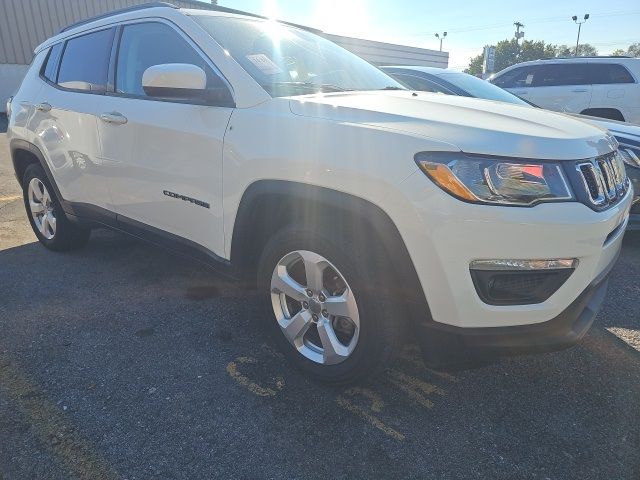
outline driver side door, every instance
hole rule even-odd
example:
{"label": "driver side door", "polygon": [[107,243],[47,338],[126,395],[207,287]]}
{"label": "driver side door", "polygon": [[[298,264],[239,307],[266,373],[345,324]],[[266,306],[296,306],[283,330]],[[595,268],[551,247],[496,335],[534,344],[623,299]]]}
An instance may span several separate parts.
{"label": "driver side door", "polygon": [[105,96],[99,110],[99,134],[102,144],[102,161],[109,171],[108,181],[119,223],[129,231],[145,230],[157,235],[168,235],[170,241],[178,239],[190,246],[202,247],[220,257],[224,254],[222,191],[223,142],[233,108],[199,100],[165,98],[147,95],[142,86],[142,75],[150,66],[176,63],[196,65],[206,72],[208,86],[228,86],[215,67],[186,35],[170,23],[159,20],[125,24],[118,29],[111,71],[111,87]]}

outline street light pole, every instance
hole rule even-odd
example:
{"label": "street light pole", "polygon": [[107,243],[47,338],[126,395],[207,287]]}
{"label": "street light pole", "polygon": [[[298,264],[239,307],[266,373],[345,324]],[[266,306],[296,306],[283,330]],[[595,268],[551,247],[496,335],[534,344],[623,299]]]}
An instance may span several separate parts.
{"label": "street light pole", "polygon": [[443,32],[442,36],[441,37],[439,33],[435,33],[435,37],[439,39],[440,41],[440,51],[442,51],[442,44],[444,39],[447,35],[447,32]]}
{"label": "street light pole", "polygon": [[576,46],[575,53],[575,57],[579,56],[578,55],[579,49],[579,44],[581,28],[581,25],[586,22],[589,18],[589,14],[585,14],[584,17],[583,21],[578,22],[578,17],[574,15],[572,18],[577,25],[578,23],[578,32]]}

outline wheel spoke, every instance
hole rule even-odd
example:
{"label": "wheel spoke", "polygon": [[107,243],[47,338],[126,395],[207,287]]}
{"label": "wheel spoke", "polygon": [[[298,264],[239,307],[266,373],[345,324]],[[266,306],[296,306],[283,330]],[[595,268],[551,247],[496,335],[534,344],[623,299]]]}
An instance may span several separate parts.
{"label": "wheel spoke", "polygon": [[50,202],[50,197],[47,190],[45,188],[44,191],[42,195],[42,203],[46,205],[48,205]]}
{"label": "wheel spoke", "polygon": [[55,235],[56,231],[56,224],[57,222],[55,217],[51,211],[47,215],[48,224],[49,224],[52,236],[53,235]]}
{"label": "wheel spoke", "polygon": [[272,277],[272,289],[293,299],[301,302],[307,299],[304,286],[301,285],[290,276],[284,266],[278,266]]}
{"label": "wheel spoke", "polygon": [[43,192],[41,187],[41,183],[38,181],[33,181],[33,179],[30,185],[31,195],[32,199],[36,200],[41,203],[42,203],[43,196]]}
{"label": "wheel spoke", "polygon": [[310,312],[303,310],[291,318],[283,330],[285,335],[290,342],[295,345],[299,344],[302,340],[302,338],[308,329],[312,322],[312,318]]}
{"label": "wheel spoke", "polygon": [[349,356],[349,349],[340,343],[331,325],[330,321],[324,319],[319,322],[317,327],[323,350],[323,358],[325,364],[333,364],[341,362]]}
{"label": "wheel spoke", "polygon": [[355,319],[357,318],[357,309],[354,298],[350,291],[348,289],[343,295],[334,297],[329,297],[324,304],[324,307],[330,315]]}
{"label": "wheel spoke", "polygon": [[46,237],[49,235],[48,228],[48,221],[47,214],[46,214],[42,216],[42,217],[39,224],[39,229],[42,234]]}
{"label": "wheel spoke", "polygon": [[34,215],[42,213],[45,209],[44,205],[41,203],[33,201],[30,201],[29,205],[31,210]]}
{"label": "wheel spoke", "polygon": [[320,292],[323,288],[323,273],[327,265],[326,260],[319,255],[312,252],[304,251],[305,252],[300,252],[304,263],[307,283],[308,288],[315,292]]}

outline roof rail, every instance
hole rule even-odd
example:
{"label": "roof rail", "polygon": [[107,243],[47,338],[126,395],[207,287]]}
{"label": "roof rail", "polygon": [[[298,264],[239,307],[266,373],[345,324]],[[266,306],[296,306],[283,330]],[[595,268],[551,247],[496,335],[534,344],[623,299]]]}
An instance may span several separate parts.
{"label": "roof rail", "polygon": [[120,14],[157,7],[167,7],[176,9],[179,7],[167,2],[151,2],[120,9],[114,10],[106,13],[88,18],[69,25],[61,29],[58,34],[79,26],[98,20]]}
{"label": "roof rail", "polygon": [[627,55],[592,55],[590,56],[579,56],[577,57],[573,56],[551,57],[544,57],[539,60],[547,60],[568,59],[581,59],[588,58],[592,59],[601,58],[635,58]]}
{"label": "roof rail", "polygon": [[[255,18],[267,20],[271,20],[270,18],[265,16],[245,11],[235,9],[218,5],[211,4],[211,5],[204,4],[203,9],[211,11],[217,11],[225,13],[247,16]],[[315,28],[295,23],[282,20],[275,20],[279,23],[315,33],[323,33],[322,30]],[[197,9],[201,7],[196,6]],[[196,3],[201,3],[199,2],[193,2]]]}
{"label": "roof rail", "polygon": [[[150,2],[121,9],[115,10],[79,21],[62,28],[58,33],[64,32],[76,27],[98,20],[120,14],[147,9],[147,8],[164,7],[179,9],[180,7],[167,2]],[[262,19],[269,19],[268,17],[227,7],[190,0],[186,0],[196,8],[200,8],[204,10],[215,11],[252,17]],[[280,23],[298,28],[319,34],[322,30],[286,21],[276,20]]]}

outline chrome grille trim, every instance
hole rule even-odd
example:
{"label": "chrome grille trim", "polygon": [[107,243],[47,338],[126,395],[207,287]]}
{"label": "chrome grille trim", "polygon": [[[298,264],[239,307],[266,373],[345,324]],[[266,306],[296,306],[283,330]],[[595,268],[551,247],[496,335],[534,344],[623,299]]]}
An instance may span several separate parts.
{"label": "chrome grille trim", "polygon": [[609,154],[576,164],[576,168],[581,178],[591,204],[596,207],[600,208],[614,204],[625,195],[629,187],[629,183],[624,166],[620,162],[617,151]]}

